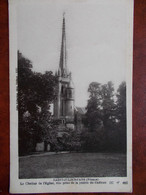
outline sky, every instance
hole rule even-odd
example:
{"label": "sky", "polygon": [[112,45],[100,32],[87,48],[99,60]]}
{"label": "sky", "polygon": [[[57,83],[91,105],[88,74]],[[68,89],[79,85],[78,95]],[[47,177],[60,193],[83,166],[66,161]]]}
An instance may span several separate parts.
{"label": "sky", "polygon": [[63,12],[65,12],[66,27],[67,55],[67,63],[68,69],[72,72],[72,76],[75,87],[75,106],[86,107],[88,96],[89,95],[87,91],[89,84],[94,81],[104,84],[109,81],[113,82],[116,89],[120,83],[126,79],[126,71],[128,54],[129,24],[130,22],[129,17],[127,0],[19,0],[17,8],[17,40],[18,50],[27,58],[32,61],[34,71],[43,72],[52,70],[54,73],[58,68],[60,55]]}

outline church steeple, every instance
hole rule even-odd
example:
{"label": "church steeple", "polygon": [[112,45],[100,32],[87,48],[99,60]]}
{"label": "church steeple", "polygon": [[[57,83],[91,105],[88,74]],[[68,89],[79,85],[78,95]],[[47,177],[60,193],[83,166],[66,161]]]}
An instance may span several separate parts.
{"label": "church steeple", "polygon": [[66,44],[66,38],[65,23],[65,13],[63,13],[63,17],[62,32],[62,40],[61,45],[60,60],[59,67],[61,71],[61,76],[67,76],[67,59]]}
{"label": "church steeple", "polygon": [[65,14],[63,14],[62,34],[62,40],[61,45],[60,58],[58,71],[56,74],[57,77],[58,75],[58,83],[56,87],[57,96],[55,100],[54,101],[54,117],[55,119],[59,119],[65,122],[66,123],[67,121],[68,125],[71,121],[71,125],[74,121],[74,88],[72,80],[71,73],[68,72],[67,65],[67,57],[66,44],[65,19]]}

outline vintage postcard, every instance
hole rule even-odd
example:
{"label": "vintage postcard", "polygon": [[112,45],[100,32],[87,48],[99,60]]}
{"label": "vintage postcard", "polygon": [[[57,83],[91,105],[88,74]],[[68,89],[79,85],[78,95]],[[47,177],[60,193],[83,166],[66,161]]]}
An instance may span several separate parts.
{"label": "vintage postcard", "polygon": [[10,193],[16,193],[85,192],[132,192],[132,78],[133,34],[133,0],[9,0],[10,69],[10,177]]}

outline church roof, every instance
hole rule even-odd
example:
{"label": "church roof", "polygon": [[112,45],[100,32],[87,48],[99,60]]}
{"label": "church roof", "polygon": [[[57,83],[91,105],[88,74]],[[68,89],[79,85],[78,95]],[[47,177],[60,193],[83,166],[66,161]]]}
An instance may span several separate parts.
{"label": "church roof", "polygon": [[76,111],[80,114],[85,114],[86,112],[86,111],[85,107],[76,107]]}

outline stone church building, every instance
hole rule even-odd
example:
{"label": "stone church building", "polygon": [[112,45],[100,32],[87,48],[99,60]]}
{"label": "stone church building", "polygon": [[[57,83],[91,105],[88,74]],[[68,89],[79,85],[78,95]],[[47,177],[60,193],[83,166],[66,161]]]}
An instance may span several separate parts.
{"label": "stone church building", "polygon": [[[58,82],[56,88],[56,100],[55,98],[54,103],[53,110],[54,108],[53,115],[53,120],[58,122],[58,132],[57,134],[58,138],[61,138],[65,132],[66,129],[80,131],[84,126],[82,122],[82,118],[83,118],[86,111],[85,108],[77,107],[75,105],[75,91],[74,84],[73,84],[71,72],[69,72],[67,65],[67,61],[66,40],[65,21],[65,17],[63,15],[62,34],[62,38],[60,56],[60,60],[58,69],[55,73],[58,79]],[[41,143],[37,143],[36,147],[36,151],[44,151],[45,149],[45,143],[43,142]],[[47,151],[50,151],[50,144],[48,143],[47,147]]]}
{"label": "stone church building", "polygon": [[[69,128],[74,129],[80,126],[81,128],[81,125],[76,123],[81,123],[81,120],[78,118],[81,118],[84,113],[85,115],[85,109],[83,108],[75,107],[75,98],[74,93],[75,95],[75,90],[74,85],[72,79],[72,75],[67,66],[67,61],[66,42],[66,35],[65,22],[65,18],[63,15],[62,34],[62,40],[61,45],[60,58],[59,67],[55,74],[58,78],[58,82],[56,92],[57,90],[57,97],[54,102],[54,120],[59,120],[60,122],[60,126],[62,126],[64,125]],[[75,118],[77,119],[75,124]]]}

